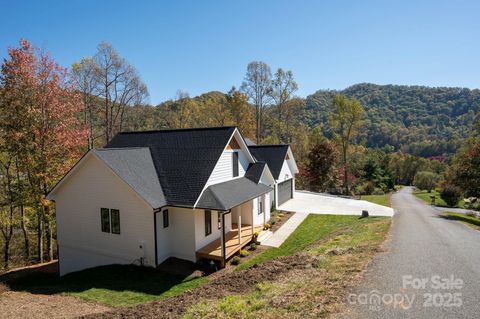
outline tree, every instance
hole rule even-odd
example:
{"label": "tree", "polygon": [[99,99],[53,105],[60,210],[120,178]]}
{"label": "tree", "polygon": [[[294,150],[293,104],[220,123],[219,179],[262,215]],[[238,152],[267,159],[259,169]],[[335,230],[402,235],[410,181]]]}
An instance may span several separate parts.
{"label": "tree", "polygon": [[437,185],[439,181],[439,176],[436,174],[432,172],[428,171],[419,171],[415,176],[414,180],[414,184],[418,189],[422,190],[426,190],[430,193]]}
{"label": "tree", "polygon": [[[117,132],[122,131],[125,117],[125,108],[131,106],[137,105],[142,103],[148,95],[148,91],[146,86],[139,77],[137,70],[118,54],[116,50],[108,43],[102,42],[97,47],[97,51],[93,58],[85,58],[73,65],[74,72],[77,76],[84,98],[87,103],[86,108],[88,114],[92,108],[96,108],[90,102],[96,103],[96,100],[91,100],[85,96],[92,94],[100,101],[103,118],[102,129],[106,144],[110,141]],[[93,121],[93,117],[89,117],[89,121]]]}
{"label": "tree", "polygon": [[480,197],[480,139],[476,138],[470,138],[454,157],[453,162],[447,173],[447,179],[450,183],[459,187],[464,191],[467,197]]}
{"label": "tree", "polygon": [[335,140],[339,143],[341,148],[342,164],[345,171],[343,174],[343,180],[345,192],[347,195],[349,193],[348,164],[348,152],[351,141],[357,134],[362,124],[362,120],[364,116],[364,110],[360,103],[355,98],[349,99],[342,95],[336,95],[333,100],[332,108],[329,119],[332,130],[333,131]]}
{"label": "tree", "polygon": [[44,256],[43,252],[44,226],[46,224],[48,256],[52,258],[53,218],[51,205],[45,198],[49,190],[81,154],[88,133],[78,119],[79,112],[83,110],[83,101],[67,70],[62,67],[50,58],[49,54],[30,45],[29,41],[21,40],[19,48],[12,48],[8,50],[9,58],[3,62],[0,79],[0,84],[3,88],[0,98],[2,102],[0,113],[0,140],[4,141],[4,152],[11,158],[18,160],[18,168],[28,183],[28,194],[30,201],[37,213],[38,241],[39,262],[43,261]]}
{"label": "tree", "polygon": [[322,140],[318,141],[311,149],[307,156],[307,164],[305,168],[305,173],[311,190],[324,192],[335,186],[336,174],[337,153],[334,145],[324,138]]}
{"label": "tree", "polygon": [[254,110],[248,103],[248,97],[244,94],[239,91],[234,87],[227,94],[227,107],[231,114],[233,124],[237,126],[242,134],[246,137],[252,139],[255,135],[255,117]]}
{"label": "tree", "polygon": [[256,129],[256,142],[259,143],[263,137],[263,117],[265,109],[271,103],[272,81],[272,76],[270,68],[266,63],[259,61],[253,61],[248,64],[245,78],[241,86],[241,91],[247,95],[255,107]]}

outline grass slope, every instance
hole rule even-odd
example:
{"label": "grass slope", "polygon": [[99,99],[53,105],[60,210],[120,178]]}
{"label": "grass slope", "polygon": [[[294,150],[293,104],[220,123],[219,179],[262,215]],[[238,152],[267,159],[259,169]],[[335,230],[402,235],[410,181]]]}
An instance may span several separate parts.
{"label": "grass slope", "polygon": [[477,230],[480,230],[480,218],[459,213],[449,212],[442,214],[442,216],[447,219],[455,220],[459,221],[468,226]]}
{"label": "grass slope", "polygon": [[[433,190],[429,193],[428,191],[422,191],[417,189],[414,191],[414,195],[418,198],[422,200],[427,204],[431,204],[431,196],[435,196],[436,206],[447,207],[449,207],[441,197],[439,192],[435,190]],[[463,200],[462,199],[456,207],[464,208],[464,204]]]}
{"label": "grass slope", "polygon": [[45,294],[63,294],[78,297],[82,299],[114,307],[125,306],[131,306],[167,297],[175,296],[206,282],[206,277],[194,278],[163,273],[152,268],[133,266],[112,265],[89,269],[69,274],[63,277],[49,274],[35,274],[8,284],[10,289]]}
{"label": "grass slope", "polygon": [[363,195],[362,194],[361,199],[364,200],[377,204],[389,207],[391,207],[390,202],[390,194],[386,194],[382,195]]}
{"label": "grass slope", "polygon": [[231,295],[218,300],[204,300],[200,301],[189,309],[183,318],[197,318],[201,317],[218,318],[257,318],[261,317],[276,318],[301,318],[306,316],[311,317],[324,317],[332,313],[340,311],[349,287],[360,278],[360,274],[380,247],[386,237],[390,224],[390,219],[382,217],[373,217],[362,219],[352,216],[310,215],[284,243],[281,247],[269,249],[248,263],[243,264],[240,268],[251,267],[258,263],[262,263],[280,256],[292,255],[299,252],[317,257],[319,263],[310,267],[293,269],[284,276],[267,281],[257,284],[253,290],[245,294]]}

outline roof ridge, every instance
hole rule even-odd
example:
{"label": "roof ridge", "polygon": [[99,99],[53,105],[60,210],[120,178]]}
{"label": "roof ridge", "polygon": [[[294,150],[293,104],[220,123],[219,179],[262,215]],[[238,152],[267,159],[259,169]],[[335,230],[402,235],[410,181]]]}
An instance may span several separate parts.
{"label": "roof ridge", "polygon": [[237,128],[237,126],[218,126],[216,127],[207,127],[187,128],[166,129],[153,130],[135,131],[124,131],[117,133],[120,134],[137,134],[152,133],[171,132],[192,131],[213,130],[228,129]]}
{"label": "roof ridge", "polygon": [[283,147],[290,146],[290,144],[268,144],[266,145],[250,145],[247,147],[252,148],[270,147]]}

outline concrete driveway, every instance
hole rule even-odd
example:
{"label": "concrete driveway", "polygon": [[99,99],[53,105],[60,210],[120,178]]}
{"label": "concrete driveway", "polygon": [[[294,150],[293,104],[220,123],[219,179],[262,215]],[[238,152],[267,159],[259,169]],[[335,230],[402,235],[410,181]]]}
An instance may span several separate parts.
{"label": "concrete driveway", "polygon": [[388,207],[372,203],[362,200],[358,200],[339,197],[304,191],[296,191],[293,199],[290,200],[278,207],[279,210],[300,213],[325,214],[348,215],[361,215],[362,210],[367,210],[371,216],[388,216],[390,217],[394,215],[394,210]]}

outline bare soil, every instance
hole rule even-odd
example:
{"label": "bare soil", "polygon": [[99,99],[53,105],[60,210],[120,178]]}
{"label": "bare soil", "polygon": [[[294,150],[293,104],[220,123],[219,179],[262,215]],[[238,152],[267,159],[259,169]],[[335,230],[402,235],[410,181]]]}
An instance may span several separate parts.
{"label": "bare soil", "polygon": [[9,286],[3,283],[12,280],[38,272],[50,273],[58,271],[58,262],[54,261],[48,263],[40,264],[14,269],[0,276],[0,319],[7,318],[26,318],[30,319],[43,318],[55,319],[60,318],[76,318],[83,315],[105,312],[111,309],[108,307],[84,301],[80,299],[73,297],[58,295],[33,294],[28,292],[24,292],[10,291]]}
{"label": "bare soil", "polygon": [[258,283],[269,280],[286,273],[294,269],[306,269],[311,268],[318,264],[318,258],[303,253],[299,253],[294,255],[275,259],[248,269],[236,272],[227,272],[204,285],[198,287],[193,290],[172,298],[168,298],[131,308],[125,308],[103,313],[99,313],[85,316],[87,318],[177,318],[184,314],[190,306],[205,298],[212,299],[219,299],[229,295],[245,293],[249,291]]}

